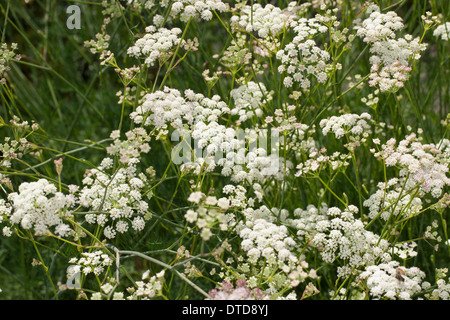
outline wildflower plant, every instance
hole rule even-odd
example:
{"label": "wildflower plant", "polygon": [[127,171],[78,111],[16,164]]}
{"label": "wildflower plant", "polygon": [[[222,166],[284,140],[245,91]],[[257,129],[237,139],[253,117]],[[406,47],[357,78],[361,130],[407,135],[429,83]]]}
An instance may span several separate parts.
{"label": "wildflower plant", "polygon": [[60,10],[65,4],[35,0],[0,3],[0,13],[5,17],[0,50],[0,256],[1,298],[123,300],[176,299],[238,300],[363,299],[372,300],[449,299],[449,196],[450,174],[448,31],[450,20],[448,1],[411,1],[414,10],[408,11],[403,2],[350,0],[295,2],[200,0],[143,0],[82,2],[82,28],[63,32],[63,39],[53,37],[65,23],[52,14],[31,24],[28,18],[37,2],[48,10]]}

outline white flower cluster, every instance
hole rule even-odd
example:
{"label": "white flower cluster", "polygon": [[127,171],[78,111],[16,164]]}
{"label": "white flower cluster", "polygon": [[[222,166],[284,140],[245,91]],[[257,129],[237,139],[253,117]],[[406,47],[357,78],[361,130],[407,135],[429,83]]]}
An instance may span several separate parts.
{"label": "white flower cluster", "polygon": [[[211,172],[218,166],[222,167],[221,173],[226,176],[231,176],[232,182],[241,182],[246,180],[250,182],[257,181],[261,182],[271,178],[279,180],[282,179],[284,174],[288,174],[292,167],[292,163],[283,159],[277,152],[278,146],[270,146],[258,147],[250,141],[255,133],[250,130],[244,131],[226,127],[215,122],[211,122],[207,124],[203,122],[198,122],[193,127],[191,136],[196,141],[196,150],[195,159],[191,162],[187,162],[183,164],[183,170],[192,171],[196,174],[203,172]],[[246,144],[249,139],[251,148]]]}
{"label": "white flower cluster", "polygon": [[448,41],[450,33],[450,22],[447,22],[438,26],[437,26],[433,33],[434,36],[439,38],[440,36],[441,40]]}
{"label": "white flower cluster", "polygon": [[[5,222],[6,223],[7,223],[12,211],[12,209],[11,204],[6,202],[4,199],[0,199],[0,224]],[[2,229],[2,234],[7,237],[9,237],[12,235],[12,231],[10,227],[5,225]]]}
{"label": "white flower cluster", "polygon": [[287,227],[283,224],[289,223],[289,212],[285,209],[269,208],[264,205],[256,209],[248,208],[242,211],[245,217],[243,221],[241,220],[236,226],[236,230],[242,239],[240,248],[247,253],[248,258],[238,268],[247,274],[249,287],[255,288],[258,282],[255,277],[261,274],[270,275],[270,281],[265,284],[269,287],[263,292],[266,294],[276,294],[280,289],[288,287],[293,288],[297,286],[308,278],[315,279],[317,276],[315,269],[310,269],[308,264],[301,253],[302,247],[305,243],[295,241]]}
{"label": "white flower cluster", "polygon": [[120,17],[127,8],[130,8],[140,13],[143,9],[149,10],[153,8],[155,4],[155,0],[126,0],[119,2],[115,0],[102,0],[101,3],[103,8],[102,12],[105,18],[107,24],[113,18]]}
{"label": "white flower cluster", "polygon": [[257,183],[253,183],[253,192],[255,196],[251,197],[247,195],[248,191],[241,185],[233,185],[229,184],[224,186],[222,190],[223,196],[218,199],[214,196],[207,196],[203,193],[199,191],[192,192],[187,200],[199,207],[197,208],[188,210],[185,215],[185,219],[190,223],[196,223],[197,227],[201,230],[201,235],[204,240],[208,240],[211,235],[211,228],[217,226],[223,231],[229,228],[234,228],[238,231],[244,227],[240,221],[238,226],[236,220],[236,216],[233,212],[242,212],[248,221],[252,221],[259,218],[271,219],[272,213],[265,207],[258,209],[252,209],[256,202],[261,202],[263,195],[263,191],[261,185]]}
{"label": "white flower cluster", "polygon": [[222,114],[230,112],[226,104],[218,95],[208,98],[201,94],[196,93],[189,89],[184,92],[184,98],[179,90],[166,87],[162,90],[147,94],[143,97],[142,104],[135,109],[137,110],[130,114],[131,119],[137,124],[145,126],[153,126],[160,130],[166,129],[169,125],[176,129],[182,129],[185,124],[190,125],[200,121],[209,122],[217,121]]}
{"label": "white flower cluster", "polygon": [[326,203],[322,203],[320,207],[318,208],[314,205],[311,204],[306,207],[306,209],[296,208],[293,213],[295,218],[290,219],[286,219],[286,223],[288,223],[294,227],[297,231],[296,235],[305,243],[308,243],[312,234],[314,233],[316,226],[320,221],[329,220],[326,214],[328,210],[328,207]]}
{"label": "white flower cluster", "polygon": [[289,175],[293,166],[292,162],[289,160],[284,161],[284,158],[275,153],[267,154],[267,150],[263,148],[255,148],[246,154],[244,162],[245,166],[239,164],[239,155],[242,151],[246,152],[244,148],[237,152],[238,158],[230,160],[228,156],[221,172],[225,175],[231,174],[231,181],[238,183],[245,181],[252,183],[255,182],[263,182],[271,180],[276,180],[281,181],[284,177]]}
{"label": "white flower cluster", "polygon": [[236,227],[236,231],[239,233],[244,229],[248,228],[253,225],[254,225],[256,220],[264,220],[270,223],[276,224],[277,223],[287,221],[289,214],[288,210],[284,209],[273,208],[269,208],[264,205],[256,208],[248,207],[242,210],[242,214],[244,215],[245,219],[244,221],[239,221]]}
{"label": "white flower cluster", "polygon": [[[174,1],[166,0],[159,1],[159,5],[166,8],[170,6],[169,19],[174,19],[178,17],[182,22],[186,22],[193,18],[199,18],[203,20],[210,21],[213,17],[213,11],[224,12],[229,11],[229,5],[221,0],[178,0]],[[154,24],[160,25],[164,21],[164,17],[157,15],[154,18]]]}
{"label": "white flower cluster", "polygon": [[127,54],[132,57],[141,58],[141,57],[145,58],[145,63],[149,66],[154,66],[157,61],[161,65],[171,57],[175,48],[179,45],[182,45],[186,42],[180,38],[182,31],[180,28],[167,29],[165,28],[157,28],[154,26],[149,26],[145,28],[146,34],[135,42],[135,45],[131,47],[127,50]]}
{"label": "white flower cluster", "polygon": [[[448,268],[437,268],[436,271],[436,285],[433,290],[429,293],[425,294],[425,297],[430,300],[450,300],[450,279],[447,274],[448,272]],[[426,290],[430,290],[431,284],[427,282],[423,282],[422,287]]]}
{"label": "white flower cluster", "polygon": [[378,216],[382,219],[386,221],[392,216],[410,217],[420,212],[422,208],[422,200],[418,197],[412,196],[411,193],[404,189],[404,181],[396,178],[392,178],[386,183],[381,181],[378,185],[378,190],[362,203],[364,206],[369,208],[369,217],[373,219]]}
{"label": "white flower cluster", "polygon": [[338,9],[343,7],[344,0],[312,0],[310,1],[302,4],[305,5],[311,6],[315,9],[325,10],[330,9]]}
{"label": "white flower cluster", "polygon": [[364,20],[360,26],[356,26],[357,31],[357,35],[362,38],[364,42],[369,43],[374,43],[388,39],[394,39],[396,36],[396,32],[404,28],[403,19],[397,15],[394,11],[390,11],[386,13],[381,13],[378,8],[375,8],[375,11],[372,12],[369,17]]}
{"label": "white flower cluster", "polygon": [[328,78],[328,73],[335,68],[332,64],[327,64],[330,59],[330,54],[318,46],[316,42],[312,39],[316,34],[328,31],[328,28],[323,25],[315,18],[307,19],[303,18],[292,24],[296,35],[290,43],[276,53],[276,58],[282,62],[277,71],[282,74],[286,74],[283,81],[284,85],[288,88],[293,86],[294,82],[299,83],[302,89],[306,90],[310,89],[312,77],[316,79],[318,83],[325,83]]}
{"label": "white flower cluster", "polygon": [[391,138],[382,146],[380,151],[376,152],[372,150],[377,158],[383,159],[387,167],[391,167],[395,166],[399,168],[399,173],[400,177],[409,177],[405,184],[404,190],[412,190],[418,186],[420,191],[419,196],[429,192],[435,198],[441,197],[444,187],[450,185],[450,179],[447,175],[449,170],[448,165],[448,153],[442,158],[442,151],[434,144],[422,144],[416,134],[412,133],[399,142],[397,147],[395,138]]}
{"label": "white flower cluster", "polygon": [[201,191],[194,192],[189,196],[188,201],[196,204],[199,207],[195,209],[188,209],[184,217],[188,223],[195,223],[197,227],[201,230],[200,236],[206,241],[210,239],[213,234],[210,229],[214,228],[217,224],[221,231],[225,231],[228,229],[227,222],[227,216],[222,212],[229,208],[229,200],[226,198],[222,198],[218,200],[215,196],[205,196]]}
{"label": "white flower cluster", "polygon": [[399,262],[395,261],[389,261],[391,262],[368,266],[365,271],[360,274],[358,277],[365,280],[371,297],[376,299],[405,300],[411,300],[415,294],[422,292],[422,282],[425,277],[425,273],[416,267],[407,268],[405,267],[400,267]]}
{"label": "white flower cluster", "polygon": [[249,258],[248,261],[252,264],[257,264],[260,257],[265,259],[270,265],[276,265],[280,262],[284,262],[288,265],[297,263],[298,259],[295,253],[291,252],[292,248],[295,247],[296,243],[293,238],[289,236],[288,230],[285,226],[272,223],[264,219],[257,219],[252,222],[247,222],[247,227],[243,229],[239,232],[239,236],[242,238],[241,247],[247,254]]}
{"label": "white flower cluster", "polygon": [[[256,180],[261,181],[269,177],[282,178],[285,166],[284,159],[271,150],[270,154],[263,148],[253,148],[247,151],[246,139],[252,138],[250,132],[245,132],[222,125],[217,122],[220,116],[231,111],[217,94],[211,98],[207,98],[190,90],[186,90],[183,97],[178,90],[165,87],[163,91],[158,91],[144,96],[142,104],[130,116],[136,124],[147,126],[154,126],[163,135],[167,135],[169,125],[178,131],[179,136],[183,136],[184,140],[180,145],[183,149],[183,170],[192,171],[197,174],[201,172],[211,172],[218,166],[222,166],[222,174],[232,177],[233,181],[240,182],[246,179],[250,181]],[[288,161],[286,171],[293,165]],[[191,138],[194,139],[194,146],[190,146]],[[271,146],[272,150],[278,146]]]}
{"label": "white flower cluster", "polygon": [[403,20],[395,12],[391,11],[384,14],[378,9],[371,13],[369,17],[362,22],[361,26],[356,26],[357,30],[357,35],[362,38],[364,42],[370,44],[370,51],[373,55],[370,57],[371,71],[369,85],[379,87],[380,91],[396,91],[404,86],[404,82],[409,79],[409,74],[412,70],[409,65],[412,61],[420,59],[420,53],[426,49],[427,45],[420,42],[419,38],[413,39],[411,35],[406,35],[402,38],[396,39],[396,33],[404,28]]}
{"label": "white flower cluster", "polygon": [[438,242],[442,242],[442,238],[439,234],[439,224],[437,220],[434,220],[431,225],[427,226],[427,227],[424,233],[424,238],[427,239],[434,240]]}
{"label": "white flower cluster", "polygon": [[82,257],[78,259],[76,258],[72,258],[68,261],[71,265],[67,270],[67,277],[69,278],[73,277],[76,273],[82,273],[85,275],[92,273],[97,276],[103,273],[105,269],[112,265],[113,261],[109,255],[104,253],[100,249],[92,252],[81,252]]}
{"label": "white flower cluster", "polygon": [[376,234],[365,229],[364,223],[353,216],[359,212],[356,206],[350,205],[347,210],[342,211],[336,207],[328,208],[326,215],[329,219],[318,219],[311,243],[320,250],[322,259],[328,263],[333,263],[337,258],[346,264],[342,266],[338,267],[338,275],[344,277],[349,275],[362,267],[373,265],[380,259],[384,263],[391,261],[392,257],[390,251],[403,258],[410,256],[415,256],[417,253],[411,250],[414,244],[400,246],[396,245],[394,250],[387,240],[381,238]]}
{"label": "white flower cluster", "polygon": [[204,300],[262,300],[266,298],[262,291],[258,288],[250,289],[247,285],[245,280],[240,279],[236,281],[236,287],[230,282],[225,281],[220,284],[218,288],[213,289],[208,292],[209,297]]}
{"label": "white flower cluster", "polygon": [[296,2],[291,2],[286,9],[281,9],[271,4],[267,4],[264,8],[259,2],[252,5],[254,6],[246,5],[238,9],[239,15],[232,16],[230,20],[233,28],[238,29],[244,29],[247,33],[256,32],[260,38],[265,38],[269,36],[274,37],[290,26],[289,25],[295,17],[295,15],[291,13],[292,7],[296,5]]}
{"label": "white flower cluster", "polygon": [[131,7],[139,12],[143,9],[150,10],[155,4],[155,0],[126,0],[127,5]]}
{"label": "white flower cluster", "polygon": [[304,161],[299,163],[295,168],[299,170],[295,174],[296,177],[306,176],[308,175],[315,176],[322,170],[329,167],[331,170],[335,171],[350,164],[349,159],[350,155],[348,154],[341,153],[337,151],[330,155],[325,154],[327,152],[326,148],[319,149],[314,145],[309,147],[308,154],[308,158]]}
{"label": "white flower cluster", "polygon": [[232,90],[231,89],[230,96],[234,101],[235,107],[231,109],[230,113],[233,115],[239,115],[239,121],[245,121],[254,116],[261,117],[263,113],[262,107],[267,103],[272,100],[273,92],[268,92],[265,86],[262,82],[258,83],[250,81],[248,83]]}
{"label": "white flower cluster", "polygon": [[378,86],[380,91],[396,91],[404,86],[404,82],[409,79],[409,74],[412,70],[412,68],[401,64],[398,60],[390,65],[380,68],[380,64],[373,64],[371,68],[371,73],[369,76],[369,86]]}
{"label": "white flower cluster", "polygon": [[[254,198],[247,196],[247,189],[241,185],[225,185],[222,190],[226,197],[220,199],[228,199],[229,208],[235,208],[239,210],[243,210],[249,207],[253,207],[256,202],[261,202],[263,195],[263,190],[261,185],[257,183],[253,183],[252,185],[255,196]],[[254,214],[251,214],[252,217],[258,217]]]}
{"label": "white flower cluster", "polygon": [[[377,65],[382,64],[387,67],[396,63],[398,68],[402,66],[407,66],[409,60],[418,60],[420,57],[420,52],[425,50],[427,46],[420,43],[418,38],[413,39],[411,35],[405,35],[404,38],[400,38],[395,40],[392,39],[373,43],[370,49],[370,52],[375,54],[370,57],[370,61],[372,65]],[[403,70],[400,69],[398,72]]]}
{"label": "white flower cluster", "polygon": [[143,275],[141,281],[136,281],[135,284],[137,288],[130,287],[126,289],[130,295],[126,298],[129,300],[148,300],[156,297],[162,294],[163,285],[165,281],[165,269],[150,278],[150,272],[148,269]]}
{"label": "white flower cluster", "polygon": [[104,32],[100,33],[97,33],[95,37],[96,39],[97,40],[92,39],[84,42],[84,46],[89,49],[92,54],[100,53],[102,57],[101,59],[102,63],[102,64],[106,64],[106,62],[113,59],[114,55],[111,51],[107,50],[109,47],[110,43],[110,35],[109,35]]}
{"label": "white flower cluster", "polygon": [[21,56],[13,52],[18,49],[18,47],[16,43],[12,43],[10,47],[10,49],[8,49],[8,45],[6,43],[2,43],[0,47],[0,84],[5,84],[6,82],[6,73],[10,70],[9,63],[13,60],[20,60]]}
{"label": "white flower cluster", "polygon": [[83,180],[84,187],[80,190],[79,201],[80,205],[91,210],[85,217],[86,221],[90,224],[97,224],[104,227],[104,236],[109,239],[115,238],[117,232],[124,233],[128,231],[131,223],[132,229],[139,231],[143,230],[145,223],[144,217],[148,214],[148,204],[143,198],[143,192],[147,179],[143,173],[136,173],[136,166],[129,166],[125,168],[120,168],[111,175],[102,171],[112,166],[112,159],[106,158],[98,169],[90,169]]}
{"label": "white flower cluster", "polygon": [[[33,229],[37,235],[44,235],[54,227],[54,233],[60,237],[67,237],[72,234],[72,230],[65,219],[72,218],[72,210],[76,204],[77,200],[73,194],[64,195],[63,193],[58,191],[57,187],[46,179],[41,179],[34,182],[25,182],[20,185],[18,191],[8,194],[8,200],[13,210],[9,211],[10,215],[8,218],[10,223],[14,225],[20,225],[24,229],[29,230]],[[3,209],[3,214],[10,209]]]}
{"label": "white flower cluster", "polygon": [[109,281],[104,284],[100,286],[101,291],[99,292],[92,293],[91,298],[91,300],[102,300],[105,296],[108,298],[112,297],[112,300],[124,300],[124,292],[120,292],[112,291],[116,288]]}
{"label": "white flower cluster", "polygon": [[232,168],[237,163],[242,163],[245,155],[238,150],[245,151],[242,141],[236,136],[236,132],[233,128],[229,128],[214,121],[209,123],[201,121],[193,125],[191,136],[194,140],[195,148],[195,152],[194,156],[189,158],[182,166],[182,170],[194,172],[196,174],[203,172],[212,172],[218,165],[223,166],[222,173],[228,176],[232,174]]}
{"label": "white flower cluster", "polygon": [[4,144],[0,143],[0,151],[2,155],[0,157],[0,167],[10,168],[11,164],[14,159],[20,159],[26,151],[28,151],[33,145],[25,138],[16,139],[12,139],[8,136],[4,138]]}
{"label": "white flower cluster", "polygon": [[[125,133],[127,140],[120,140],[120,131],[116,130],[113,131],[110,136],[113,140],[113,143],[109,145],[106,149],[108,154],[112,156],[118,156],[119,162],[125,165],[132,165],[138,163],[141,153],[148,153],[150,150],[150,146],[148,142],[151,140],[150,136],[147,134],[146,130],[140,127],[137,127]],[[113,164],[111,158],[105,158],[103,161],[103,167],[108,170]]]}
{"label": "white flower cluster", "polygon": [[327,135],[330,131],[333,132],[336,138],[339,139],[347,135],[351,136],[353,139],[358,138],[362,136],[366,139],[371,133],[371,127],[368,122],[371,118],[370,114],[366,113],[362,113],[361,115],[355,114],[346,114],[339,116],[333,116],[327,119],[322,119],[320,122],[320,126],[324,135]]}

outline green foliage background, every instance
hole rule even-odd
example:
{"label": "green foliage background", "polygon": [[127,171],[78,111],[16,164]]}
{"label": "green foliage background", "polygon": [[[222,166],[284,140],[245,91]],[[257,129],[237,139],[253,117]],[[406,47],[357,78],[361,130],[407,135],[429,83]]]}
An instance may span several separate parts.
{"label": "green foliage background", "polygon": [[[103,20],[101,1],[30,0],[28,4],[21,0],[0,0],[0,27],[2,43],[17,43],[22,60],[12,63],[7,85],[0,89],[0,115],[6,123],[15,114],[26,120],[36,120],[43,130],[33,138],[37,145],[46,147],[41,159],[35,159],[28,164],[37,166],[32,170],[17,166],[16,171],[57,179],[52,160],[57,159],[61,152],[66,153],[62,178],[65,183],[81,185],[82,173],[91,164],[98,164],[104,156],[110,132],[118,128],[121,116],[121,105],[117,103],[116,92],[124,89],[114,70],[99,64],[98,56],[91,53],[84,45],[84,41],[93,39],[100,30]],[[407,126],[411,126],[413,131],[422,128],[425,142],[437,142],[446,134],[446,127],[441,124],[449,112],[450,98],[450,86],[449,43],[438,40],[429,31],[422,40],[429,44],[405,88],[396,95],[383,95],[376,114],[378,120],[394,126],[395,138],[401,139],[408,133]],[[149,252],[165,248],[177,239],[176,227],[170,223],[182,217],[182,208],[186,206],[189,188],[186,180],[177,185],[179,172],[172,166],[168,175],[175,178],[163,180],[150,205],[157,214],[144,233],[137,238],[132,233],[120,238],[118,245],[142,252]],[[15,237],[9,238],[1,237],[0,242],[0,277],[1,299],[44,299],[53,297],[42,268],[30,266],[36,255],[33,245]],[[198,37],[201,50],[188,56],[165,83],[180,90],[189,89],[206,94],[208,89],[202,77],[204,62],[213,67],[216,62],[210,56],[218,54],[230,43],[231,38],[216,18],[207,23],[192,23],[187,37]],[[322,100],[312,101],[320,107],[302,117],[308,125],[323,108],[331,103],[356,113],[364,112],[368,108],[359,100],[370,92],[368,86],[340,95],[345,89],[345,76],[358,74],[365,75],[369,72],[368,51],[363,41],[354,41],[351,50],[341,62],[344,67],[337,75],[335,90],[329,96],[325,90],[316,94]],[[152,20],[152,11],[139,15],[130,10],[108,25],[111,46],[119,65],[130,65],[137,62],[124,54],[136,38]],[[381,0],[375,2],[382,8],[396,11],[404,20],[406,27],[404,32],[420,37],[424,31],[419,17],[427,11],[443,14],[442,21],[450,21],[450,0],[411,0],[399,1]],[[290,209],[318,202],[317,198],[311,195],[319,193],[320,184],[297,182],[297,192],[281,188],[273,203]],[[47,244],[60,253],[47,249],[43,241],[43,259],[48,262],[50,275],[58,281],[65,282],[65,257],[69,258],[77,252],[74,248],[63,244]],[[429,254],[420,254],[411,264],[423,266],[426,273],[432,276],[435,267],[449,266],[446,249],[435,253],[431,245],[421,241],[418,250]],[[377,188],[371,181],[378,181],[384,172],[375,166],[369,152],[365,150],[358,154],[361,161],[358,166],[369,195]],[[169,158],[166,146],[154,144],[143,164],[155,166],[157,178],[161,178]],[[66,28],[66,7],[76,3],[81,9],[81,30]],[[342,176],[331,183],[330,187],[348,195],[350,203],[358,204],[359,197]],[[431,212],[409,226],[409,234],[423,233],[425,227],[440,215]],[[359,12],[352,11],[351,0],[345,0],[340,21],[350,25]],[[188,286],[171,288],[172,299],[199,297]],[[229,101],[230,80],[219,80],[212,93],[221,95],[223,101]],[[154,267],[133,257],[125,262],[131,273]],[[218,242],[199,245],[197,253],[210,252]],[[18,174],[12,177],[15,186],[29,179],[27,174]],[[223,179],[211,179],[209,187],[217,187],[226,183]],[[147,85],[152,85],[157,70],[149,69]],[[277,94],[280,100],[287,100],[287,91],[280,86]],[[0,138],[10,135],[8,128],[0,128]],[[329,150],[339,149],[339,142],[331,146],[328,138],[327,146]],[[281,7],[286,7],[289,1],[271,1]],[[206,280],[199,280],[205,289],[213,288]],[[331,206],[335,200],[327,194],[328,202]],[[63,294],[61,298],[73,298],[69,292]],[[323,289],[334,284],[323,281]],[[125,117],[133,110],[127,106]],[[132,124],[125,120],[124,130]],[[162,252],[159,257],[164,261],[166,255]],[[300,191],[305,189],[311,190],[306,194]],[[268,1],[257,1],[264,4]]]}

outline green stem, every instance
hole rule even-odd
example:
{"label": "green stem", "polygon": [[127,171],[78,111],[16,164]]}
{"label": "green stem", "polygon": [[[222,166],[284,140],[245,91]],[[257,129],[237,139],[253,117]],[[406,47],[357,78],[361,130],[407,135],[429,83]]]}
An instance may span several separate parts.
{"label": "green stem", "polygon": [[59,300],[56,288],[53,282],[49,273],[48,267],[46,266],[38,248],[37,247],[36,242],[33,237],[31,232],[29,230],[28,232],[30,237],[30,241],[31,241],[36,252],[38,256],[40,262],[43,268],[51,286],[56,300]]}

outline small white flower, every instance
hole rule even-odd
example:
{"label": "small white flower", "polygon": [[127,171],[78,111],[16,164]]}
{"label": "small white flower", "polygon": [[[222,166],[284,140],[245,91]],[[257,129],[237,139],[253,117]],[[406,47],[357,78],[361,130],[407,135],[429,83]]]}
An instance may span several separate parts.
{"label": "small white flower", "polygon": [[198,204],[203,197],[205,195],[202,192],[198,191],[196,192],[191,193],[188,199],[189,202],[192,202]]}

